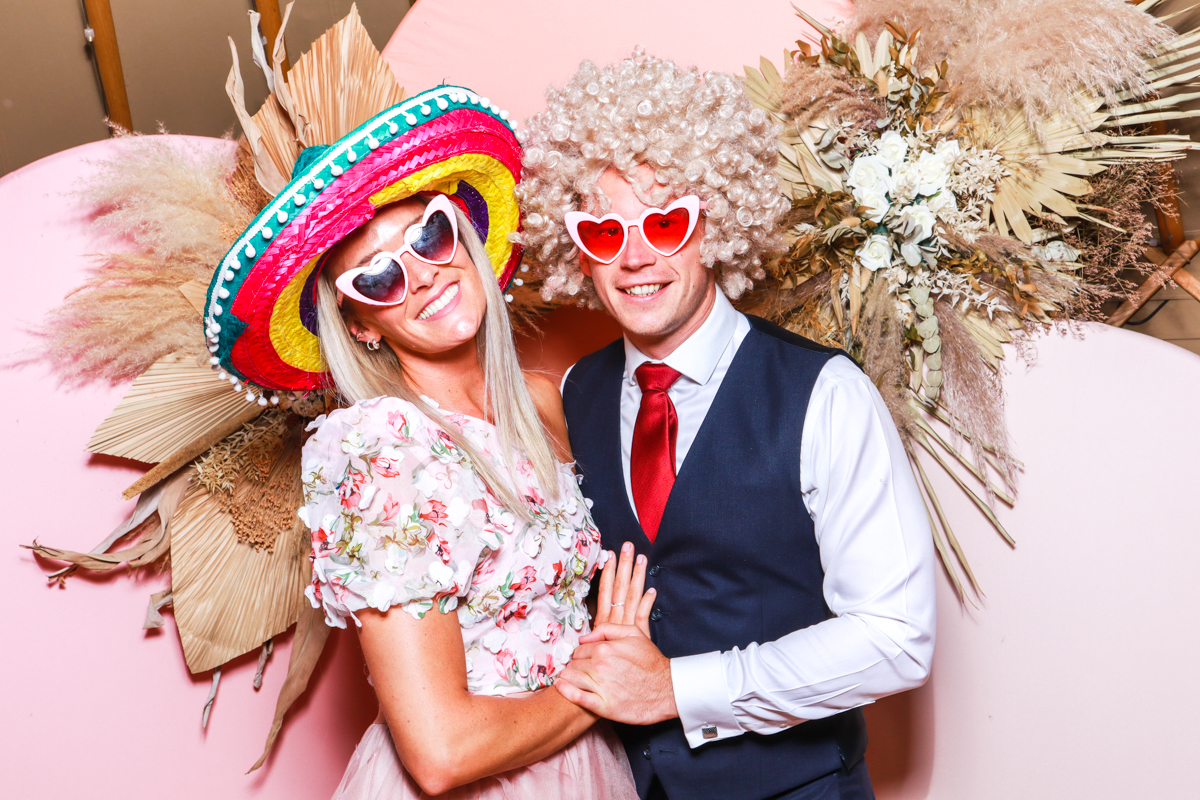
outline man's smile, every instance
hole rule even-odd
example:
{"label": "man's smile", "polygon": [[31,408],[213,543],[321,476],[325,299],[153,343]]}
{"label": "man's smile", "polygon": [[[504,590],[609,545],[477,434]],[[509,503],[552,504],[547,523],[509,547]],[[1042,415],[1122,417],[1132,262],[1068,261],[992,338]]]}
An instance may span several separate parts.
{"label": "man's smile", "polygon": [[637,285],[620,289],[627,295],[640,298],[654,295],[664,288],[668,284],[659,282],[661,283],[650,283]]}

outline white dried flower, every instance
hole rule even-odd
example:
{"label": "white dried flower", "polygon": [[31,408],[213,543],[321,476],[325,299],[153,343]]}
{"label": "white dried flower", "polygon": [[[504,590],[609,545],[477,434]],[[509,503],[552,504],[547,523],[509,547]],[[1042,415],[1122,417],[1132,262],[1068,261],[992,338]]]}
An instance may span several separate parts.
{"label": "white dried flower", "polygon": [[891,265],[893,250],[889,237],[881,234],[876,234],[869,237],[856,252],[860,265],[873,272]]}
{"label": "white dried flower", "polygon": [[849,168],[846,178],[846,185],[855,193],[856,198],[859,192],[874,191],[888,192],[892,187],[892,179],[890,169],[886,162],[877,156],[871,155],[864,155],[856,158]]}
{"label": "white dried flower", "polygon": [[866,208],[864,215],[868,220],[877,223],[881,222],[891,208],[891,204],[886,193],[880,190],[856,191],[854,195],[857,204]]}
{"label": "white dried flower", "polygon": [[908,143],[904,137],[894,130],[888,130],[883,133],[878,142],[876,154],[880,160],[893,170],[904,161],[908,150]]}
{"label": "white dried flower", "polygon": [[938,143],[934,148],[934,153],[946,160],[953,166],[962,153],[961,147],[959,141],[955,139],[946,139]]}
{"label": "white dried flower", "polygon": [[1033,254],[1040,259],[1051,262],[1074,262],[1078,260],[1080,252],[1062,240],[1054,240],[1045,245],[1032,248]]}
{"label": "white dried flower", "polygon": [[947,188],[928,198],[926,203],[929,208],[937,217],[945,219],[952,212],[958,209],[956,199],[953,193]]}
{"label": "white dried flower", "polygon": [[917,196],[920,183],[920,177],[916,162],[909,161],[899,165],[893,172],[894,186],[892,193],[893,199],[898,203],[904,204],[912,201]]}
{"label": "white dried flower", "polygon": [[946,156],[930,152],[923,152],[917,163],[917,167],[919,175],[919,193],[928,197],[940,191],[945,187],[954,165],[953,159]]}

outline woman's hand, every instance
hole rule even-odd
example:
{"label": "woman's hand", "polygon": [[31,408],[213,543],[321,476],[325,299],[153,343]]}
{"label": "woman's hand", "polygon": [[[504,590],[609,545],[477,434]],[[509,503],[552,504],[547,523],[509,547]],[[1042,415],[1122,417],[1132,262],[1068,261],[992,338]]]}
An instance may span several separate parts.
{"label": "woman's hand", "polygon": [[635,625],[649,638],[649,619],[656,595],[654,588],[644,591],[647,560],[645,555],[635,555],[633,545],[626,541],[618,558],[611,551],[601,573],[593,629],[605,623]]}
{"label": "woman's hand", "polygon": [[565,698],[595,714],[615,721],[638,725],[647,725],[679,716],[675,703],[670,662],[651,641],[648,622],[656,594],[653,588],[644,592],[646,556],[635,556],[632,545],[625,542],[619,558],[609,557],[601,574],[593,631],[582,638],[569,663],[553,685]]}

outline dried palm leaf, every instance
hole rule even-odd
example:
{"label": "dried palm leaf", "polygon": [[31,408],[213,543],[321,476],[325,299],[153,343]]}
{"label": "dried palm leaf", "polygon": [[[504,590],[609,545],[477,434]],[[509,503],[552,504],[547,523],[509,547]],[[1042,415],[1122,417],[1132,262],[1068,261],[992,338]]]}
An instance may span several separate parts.
{"label": "dried palm leaf", "polygon": [[214,428],[208,430],[178,449],[165,459],[160,462],[124,491],[123,495],[127,500],[145,491],[165,479],[179,468],[195,459],[217,442],[236,431],[262,413],[263,408],[254,403],[247,403],[241,413],[226,420]]}
{"label": "dried palm leaf", "polygon": [[206,297],[208,282],[202,279],[194,279],[178,287],[179,291],[198,313],[203,315],[205,309]]}
{"label": "dried palm leaf", "polygon": [[[950,539],[956,544],[949,522],[941,506],[940,501],[923,467],[915,453],[909,452],[909,459],[919,483],[919,488],[923,493],[935,549],[961,602],[969,600],[942,537]],[[968,564],[963,559],[962,563],[976,591],[982,594],[981,588],[975,580]],[[961,556],[961,549],[956,547],[956,553]]]}
{"label": "dried palm leaf", "polygon": [[275,715],[262,754],[249,771],[254,772],[265,762],[281,729],[284,716],[298,697],[304,692],[330,633],[330,626],[326,624],[323,610],[309,606],[300,610],[293,641],[288,672],[278,698]]}
{"label": "dried palm leaf", "polygon": [[243,87],[236,47],[230,38],[233,63],[226,89],[253,153],[256,177],[268,194],[276,195],[290,178],[295,161],[305,147],[336,142],[378,112],[403,100],[405,93],[369,37],[356,8],[317,39],[285,76],[282,67],[286,54],[284,36],[292,4],[287,5],[273,55],[274,90],[253,118],[245,108]]}
{"label": "dried palm leaf", "polygon": [[136,379],[126,395],[94,433],[87,447],[90,452],[128,458],[147,463],[164,462],[180,449],[246,413],[248,405],[245,399],[212,371],[207,363],[199,364],[194,356],[173,354],[160,359]]}
{"label": "dried palm leaf", "polygon": [[[171,554],[174,611],[188,667],[193,674],[213,669],[257,647],[294,624],[309,604],[303,593],[311,578],[308,533],[298,518],[277,537],[273,551],[259,550],[238,540],[233,519],[222,507],[221,500],[196,483],[189,490],[172,521]],[[298,470],[293,478],[299,482]]]}
{"label": "dried palm leaf", "polygon": [[[1036,218],[1052,214],[1062,217],[1080,217],[1080,212],[1073,198],[1088,194],[1091,184],[1083,177],[1103,172],[1104,166],[1066,155],[1063,152],[1089,146],[1086,134],[1081,134],[1077,124],[1062,117],[1049,117],[1044,124],[1045,137],[1039,137],[1029,125],[1024,115],[1016,110],[994,111],[984,107],[964,110],[964,130],[969,144],[999,152],[1004,159],[1009,173],[998,183],[990,213],[1002,236],[1011,233],[1025,243],[1032,243]],[[1090,118],[1088,133],[1095,130],[1107,117],[1095,111]],[[1107,142],[1109,138],[1101,135],[1092,141],[1098,144]]]}
{"label": "dried palm leaf", "polygon": [[[246,109],[244,87],[236,45],[230,36],[229,41],[233,63],[226,84],[227,93],[252,155],[255,177],[262,188],[272,197],[284,187],[290,178],[292,167],[302,147],[297,130],[282,105],[280,95],[286,96],[286,89],[281,82],[267,98],[257,114],[252,117]],[[286,52],[284,35],[292,4],[288,4],[280,30],[277,36],[274,57],[276,71],[282,74],[282,60]],[[252,20],[251,37],[258,36],[257,27]]]}
{"label": "dried palm leaf", "polygon": [[[47,575],[48,579],[61,583],[80,567],[93,571],[109,571],[123,564],[133,567],[143,566],[153,562],[166,553],[170,542],[171,520],[189,484],[192,471],[184,470],[167,483],[155,487],[141,497],[130,516],[103,541],[89,552],[85,553],[42,546],[35,541],[31,546],[21,545],[45,558],[70,562],[70,566]],[[131,534],[138,536],[134,545],[117,551],[110,551],[114,544]]]}
{"label": "dried palm leaf", "polygon": [[402,101],[406,92],[398,84],[391,69],[374,46],[359,16],[356,7],[352,6],[350,13],[314,42],[311,49],[299,59],[287,76],[297,115],[307,121],[306,143],[310,145],[332,144],[356,128],[379,111]]}
{"label": "dried palm leaf", "polygon": [[[779,71],[770,60],[762,56],[758,70],[746,65],[744,84],[752,102],[785,128],[779,142],[779,160],[776,170],[785,196],[795,199],[807,196],[812,193],[814,187],[829,191],[840,185],[840,177],[813,155],[821,132],[807,128],[801,132],[790,124],[779,103],[779,89],[783,79]],[[785,49],[783,64],[790,64],[793,56]]]}

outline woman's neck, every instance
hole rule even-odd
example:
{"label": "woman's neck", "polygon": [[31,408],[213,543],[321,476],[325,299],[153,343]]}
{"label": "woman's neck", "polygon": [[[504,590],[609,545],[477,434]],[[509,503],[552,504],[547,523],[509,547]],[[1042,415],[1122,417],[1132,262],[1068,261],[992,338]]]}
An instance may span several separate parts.
{"label": "woman's neck", "polygon": [[484,406],[486,393],[483,368],[480,362],[476,342],[472,340],[453,350],[435,354],[419,353],[408,351],[398,352],[406,381],[417,393],[431,398],[444,410],[490,420],[490,415]]}

